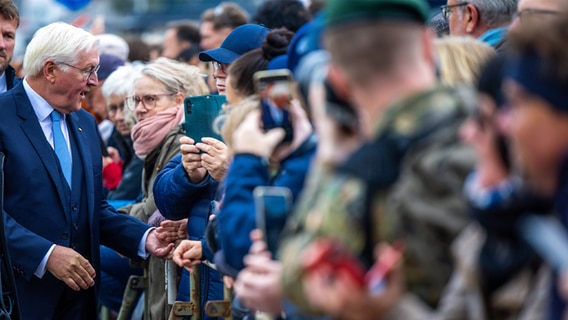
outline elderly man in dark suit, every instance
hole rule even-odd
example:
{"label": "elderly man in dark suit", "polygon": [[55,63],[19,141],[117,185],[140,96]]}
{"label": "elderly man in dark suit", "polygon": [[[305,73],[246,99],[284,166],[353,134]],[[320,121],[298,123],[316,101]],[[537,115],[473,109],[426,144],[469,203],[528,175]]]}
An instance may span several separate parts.
{"label": "elderly man in dark suit", "polygon": [[26,78],[12,90],[0,96],[0,120],[0,151],[5,154],[5,210],[7,243],[15,274],[18,298],[21,310],[21,319],[96,319],[99,260],[99,245],[108,246],[132,258],[145,258],[149,254],[165,257],[174,246],[161,240],[155,231],[135,218],[119,214],[102,199],[102,165],[97,126],[94,118],[81,108],[81,102],[88,91],[98,83],[97,73],[99,58],[96,38],[88,32],[64,23],[53,23],[37,31],[27,48],[24,59]]}

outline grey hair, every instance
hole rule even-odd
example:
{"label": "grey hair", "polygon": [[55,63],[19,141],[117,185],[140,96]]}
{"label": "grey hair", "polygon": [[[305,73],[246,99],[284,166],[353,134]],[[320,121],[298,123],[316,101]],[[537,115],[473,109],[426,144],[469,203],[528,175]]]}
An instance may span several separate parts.
{"label": "grey hair", "polygon": [[103,82],[102,89],[102,93],[106,100],[109,100],[112,95],[126,97],[132,94],[134,86],[134,81],[138,76],[144,66],[140,63],[136,63],[118,67],[115,71],[110,74],[107,79]]}
{"label": "grey hair", "polygon": [[[34,35],[26,49],[23,62],[25,75],[36,76],[40,73],[43,66],[46,61],[51,60],[74,65],[79,62],[80,54],[90,51],[98,48],[98,41],[96,37],[90,33],[82,29],[63,22],[55,22],[39,29]],[[62,68],[69,68],[63,65]]]}
{"label": "grey hair", "polygon": [[510,23],[517,9],[518,0],[470,0],[470,3],[476,7],[479,12],[479,16],[481,20],[489,27],[496,27],[505,24]]}

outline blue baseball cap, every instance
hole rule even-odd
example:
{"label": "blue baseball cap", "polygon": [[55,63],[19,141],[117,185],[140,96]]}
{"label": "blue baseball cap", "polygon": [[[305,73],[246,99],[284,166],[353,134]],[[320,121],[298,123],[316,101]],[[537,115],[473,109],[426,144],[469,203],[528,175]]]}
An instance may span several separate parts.
{"label": "blue baseball cap", "polygon": [[242,55],[260,47],[270,29],[260,25],[252,24],[244,24],[234,29],[222,43],[221,47],[201,52],[199,55],[199,59],[204,62],[216,61],[225,64],[230,64]]}
{"label": "blue baseball cap", "polygon": [[99,63],[100,67],[97,73],[98,80],[105,80],[113,72],[119,67],[125,65],[125,61],[119,57],[114,55],[106,54],[102,54],[99,56],[100,60]]}

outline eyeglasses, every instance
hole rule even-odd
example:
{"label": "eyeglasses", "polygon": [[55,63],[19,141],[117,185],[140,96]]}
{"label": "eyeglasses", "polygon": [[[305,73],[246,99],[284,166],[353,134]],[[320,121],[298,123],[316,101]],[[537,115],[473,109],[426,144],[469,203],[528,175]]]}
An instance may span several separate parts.
{"label": "eyeglasses", "polygon": [[441,6],[442,15],[445,20],[448,21],[450,17],[452,8],[455,8],[468,5],[470,3],[468,2],[464,2],[462,3],[451,5],[445,5]]}
{"label": "eyeglasses", "polygon": [[159,97],[164,96],[172,96],[176,94],[177,93],[162,93],[164,94],[145,95],[141,97],[137,96],[128,97],[126,98],[127,106],[131,111],[135,110],[136,106],[140,103],[142,103],[145,108],[148,109],[152,109],[155,107]]}
{"label": "eyeglasses", "polygon": [[100,66],[100,64],[94,67],[88,68],[81,68],[62,62],[57,62],[58,64],[62,64],[67,66],[78,70],[85,75],[87,80],[91,78],[91,76],[99,70]]}
{"label": "eyeglasses", "polygon": [[523,21],[535,16],[536,15],[556,15],[560,13],[557,11],[550,10],[536,9],[525,9],[516,13],[515,12],[514,18],[519,18],[522,24]]}
{"label": "eyeglasses", "polygon": [[214,72],[217,72],[217,70],[221,69],[221,71],[225,74],[227,74],[228,64],[221,63],[217,61],[213,61],[213,64]]}

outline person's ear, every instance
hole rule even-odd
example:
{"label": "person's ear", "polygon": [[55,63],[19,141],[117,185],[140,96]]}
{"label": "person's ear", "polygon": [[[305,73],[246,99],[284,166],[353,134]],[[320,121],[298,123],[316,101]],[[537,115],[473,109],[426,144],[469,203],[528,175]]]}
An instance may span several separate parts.
{"label": "person's ear", "polygon": [[428,63],[432,68],[432,70],[436,70],[437,75],[439,72],[439,61],[437,53],[435,48],[434,41],[436,37],[434,32],[429,28],[425,28],[422,34],[422,40],[421,38],[422,44],[423,56]]}
{"label": "person's ear", "polygon": [[176,105],[184,103],[185,97],[183,93],[179,92],[177,93],[176,93],[174,97],[174,102],[175,100]]}
{"label": "person's ear", "polygon": [[327,78],[335,94],[341,99],[345,101],[349,101],[350,94],[351,90],[348,78],[344,71],[334,64],[330,62]]}
{"label": "person's ear", "polygon": [[61,70],[57,68],[57,67],[56,63],[54,61],[48,60],[43,64],[41,71],[43,75],[50,83],[54,83],[55,81],[57,72]]}
{"label": "person's ear", "polygon": [[478,10],[474,5],[470,4],[466,5],[465,16],[464,18],[466,22],[466,32],[470,34],[473,33],[479,24],[479,14]]}

